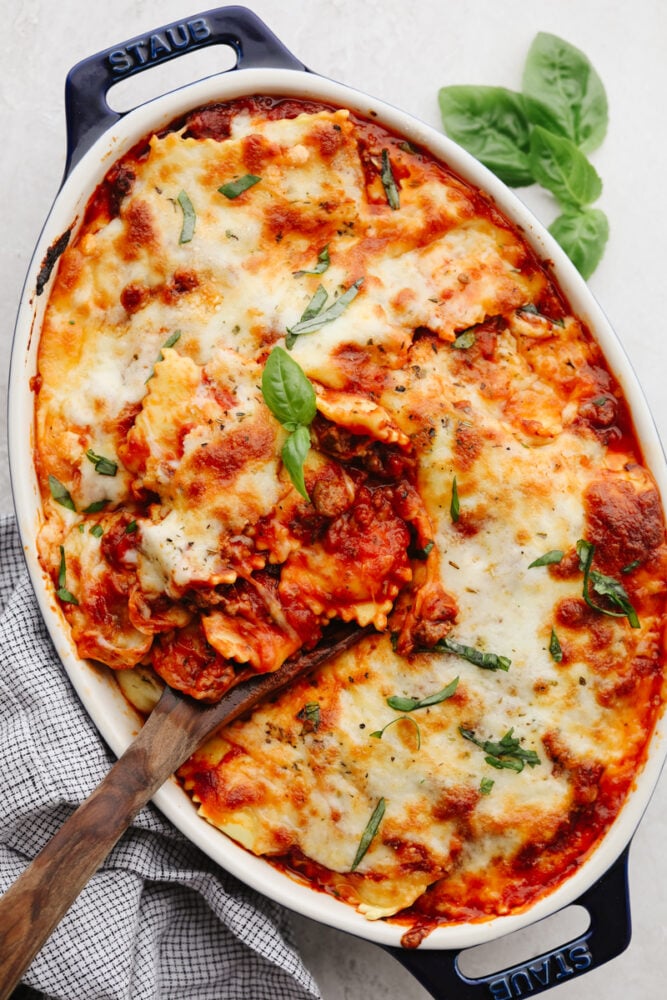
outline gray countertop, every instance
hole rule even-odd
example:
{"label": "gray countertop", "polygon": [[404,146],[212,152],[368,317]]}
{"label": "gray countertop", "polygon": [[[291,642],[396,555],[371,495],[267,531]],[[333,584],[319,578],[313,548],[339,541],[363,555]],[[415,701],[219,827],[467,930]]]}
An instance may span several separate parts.
{"label": "gray countertop", "polygon": [[[607,139],[591,157],[605,184],[600,204],[610,218],[611,232],[607,253],[589,284],[615,328],[641,382],[663,440],[667,439],[667,393],[664,389],[667,335],[662,313],[667,222],[667,130],[664,123],[667,94],[667,7],[659,0],[557,0],[471,0],[464,4],[437,0],[311,0],[307,5],[279,0],[257,0],[248,4],[298,57],[316,71],[379,97],[438,127],[437,89],[449,83],[487,83],[519,89],[525,53],[538,30],[560,35],[587,52],[607,86],[611,117]],[[59,184],[65,162],[63,82],[68,69],[80,59],[100,49],[198,11],[197,3],[178,0],[116,0],[111,4],[93,4],[88,0],[23,0],[21,6],[1,0],[4,39],[0,102],[5,139],[0,160],[3,224],[0,245],[0,356],[7,372],[14,319],[29,258]],[[630,885],[634,931],[632,944],[622,957],[580,979],[563,983],[556,989],[559,1000],[587,1000],[595,990],[607,1000],[646,1000],[663,995],[667,963],[667,858],[662,831],[667,828],[667,784],[663,776],[634,840],[630,856]],[[325,1000],[419,1000],[429,995],[381,949],[296,915],[294,929],[303,955],[319,982]],[[119,110],[214,70],[220,55],[211,50],[141,76],[127,92],[112,95]],[[11,510],[5,434],[6,386],[2,381],[0,451],[0,511]],[[519,193],[541,220],[549,224],[556,212],[549,197],[529,188]],[[536,952],[559,933],[569,937],[569,916],[549,938],[543,929],[524,933],[525,947]],[[507,965],[507,942],[491,946],[489,962]]]}

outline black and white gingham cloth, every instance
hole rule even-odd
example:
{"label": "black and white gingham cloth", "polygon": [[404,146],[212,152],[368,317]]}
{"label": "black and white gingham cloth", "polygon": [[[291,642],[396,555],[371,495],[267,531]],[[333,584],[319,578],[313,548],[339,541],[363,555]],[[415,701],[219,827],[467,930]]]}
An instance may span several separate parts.
{"label": "black and white gingham cloth", "polygon": [[[320,994],[290,942],[286,911],[242,885],[217,866],[173,828],[152,805],[144,809],[72,907],[24,977],[24,984],[46,1000],[306,1000]],[[14,518],[0,516],[0,891],[4,891],[75,808],[94,788],[114,762],[69,683],[45,631],[26,571]]]}

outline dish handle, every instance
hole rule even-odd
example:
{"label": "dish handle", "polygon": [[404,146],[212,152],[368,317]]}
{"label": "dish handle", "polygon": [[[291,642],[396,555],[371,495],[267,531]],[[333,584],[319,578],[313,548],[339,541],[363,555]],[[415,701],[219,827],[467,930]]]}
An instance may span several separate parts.
{"label": "dish handle", "polygon": [[604,876],[574,903],[588,910],[591,923],[585,933],[558,948],[543,953],[525,962],[481,978],[471,979],[462,973],[458,964],[459,953],[455,951],[425,951],[388,947],[384,948],[411,972],[436,1000],[511,1000],[533,996],[593,969],[620,955],[629,945],[631,937],[631,922],[627,875],[628,847]]}
{"label": "dish handle", "polygon": [[67,133],[67,152],[64,179],[98,137],[124,115],[109,108],[106,98],[108,91],[115,83],[189,52],[216,44],[228,45],[236,52],[237,62],[232,69],[265,67],[306,70],[305,66],[291,54],[267,26],[249,9],[239,6],[228,6],[210,10],[188,18],[168,24],[99,52],[81,61],[71,69],[66,79],[65,102]]}

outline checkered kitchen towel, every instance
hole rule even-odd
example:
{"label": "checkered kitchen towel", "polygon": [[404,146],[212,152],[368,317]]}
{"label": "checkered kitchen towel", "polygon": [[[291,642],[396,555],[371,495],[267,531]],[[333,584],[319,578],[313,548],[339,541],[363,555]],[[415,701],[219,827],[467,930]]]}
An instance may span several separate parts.
{"label": "checkered kitchen towel", "polygon": [[[320,994],[290,943],[286,910],[255,894],[223,871],[174,829],[153,806],[143,810],[71,909],[25,975],[24,983],[49,1000],[304,1000]],[[0,891],[4,891],[77,805],[100,782],[113,760],[72,690],[45,631],[24,565],[15,521],[10,516],[0,517]]]}

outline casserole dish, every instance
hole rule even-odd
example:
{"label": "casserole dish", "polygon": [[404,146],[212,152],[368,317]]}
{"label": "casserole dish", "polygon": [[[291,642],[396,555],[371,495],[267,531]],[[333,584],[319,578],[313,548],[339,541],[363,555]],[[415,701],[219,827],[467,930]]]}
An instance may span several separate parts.
{"label": "casserole dish", "polygon": [[[48,265],[57,254],[59,236],[67,231],[110,162],[150,130],[207,101],[253,93],[283,94],[323,100],[379,115],[386,124],[414,142],[433,150],[473,183],[489,191],[506,214],[525,229],[540,254],[559,261],[559,280],[575,310],[594,330],[633,407],[634,421],[647,459],[663,489],[660,452],[652,427],[626,364],[600,313],[560,253],[513,199],[489,176],[450,143],[392,109],[308,73],[251,15],[237,8],[203,15],[159,30],[148,41],[136,39],[86,62],[72,72],[68,84],[68,113],[71,128],[67,178],[36,253],[19,319],[12,375],[12,474],[23,535],[37,591],[58,648],[89,711],[114,750],[119,751],[137,723],[106,677],[76,660],[49,604],[31,545],[38,515],[36,487],[18,457],[26,453],[19,434],[31,425],[32,400],[25,387],[34,369],[35,338],[30,334],[39,327],[41,298],[32,294],[38,282],[48,280]],[[173,787],[161,794],[160,804],[178,825],[226,867],[256,887],[308,915],[326,921],[390,947],[396,947],[401,935],[389,924],[368,925],[332,899],[313,894],[267,868],[265,864],[229,844],[195,817],[191,804]],[[176,51],[165,51],[164,39],[177,40],[184,48],[217,42],[234,45],[239,54],[239,72],[199,84],[129,114],[120,121],[105,109],[106,88],[120,75],[140,70],[147,51],[159,59],[172,57]],[[622,854],[660,768],[659,754],[653,755],[641,775],[636,793],[605,841],[605,850],[596,853],[575,877],[529,912],[480,925],[451,927],[433,932],[424,942],[425,949],[459,949],[514,929],[576,899],[594,885],[613,859]],[[569,956],[551,962],[565,978],[601,960],[600,937],[608,944],[622,922],[616,917],[614,934],[600,922],[607,909],[604,905],[594,912],[595,896],[586,897],[594,918],[593,937],[570,945]],[[489,987],[493,996],[526,983],[549,979],[547,959],[532,964],[538,972],[496,976]],[[623,877],[614,867],[614,886]],[[436,980],[444,985],[443,972],[437,971]],[[108,704],[116,705],[111,718]]]}

